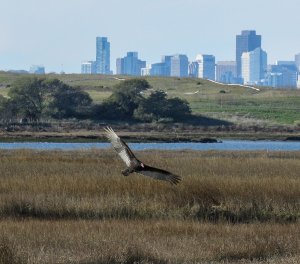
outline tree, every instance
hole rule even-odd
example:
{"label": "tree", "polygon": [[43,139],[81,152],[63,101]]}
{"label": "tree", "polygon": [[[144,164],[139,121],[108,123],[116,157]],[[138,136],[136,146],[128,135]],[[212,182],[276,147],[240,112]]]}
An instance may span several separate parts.
{"label": "tree", "polygon": [[139,120],[148,122],[155,121],[166,118],[167,119],[171,119],[175,121],[179,121],[191,114],[191,111],[187,101],[181,100],[183,99],[175,98],[167,99],[167,94],[162,91],[153,91],[149,97],[145,99],[140,103],[138,108],[134,111],[134,117]]}
{"label": "tree", "polygon": [[51,98],[49,101],[48,110],[51,116],[55,118],[68,118],[72,117],[81,118],[87,117],[92,103],[92,99],[90,98],[89,94],[76,88],[74,88],[56,79],[46,81],[46,85],[51,89]]}
{"label": "tree", "polygon": [[87,93],[76,88],[74,88],[64,83],[57,79],[49,79],[33,77],[27,77],[21,79],[14,84],[8,94],[10,98],[9,101],[15,112],[15,117],[26,118],[36,121],[43,117],[65,118],[76,117],[85,117],[93,101]]}
{"label": "tree", "polygon": [[143,79],[132,79],[123,81],[114,87],[114,92],[102,105],[98,107],[98,117],[105,119],[133,119],[133,114],[135,110],[143,99],[142,92],[146,90],[150,87],[149,83]]}
{"label": "tree", "polygon": [[31,77],[26,77],[21,79],[20,79],[13,85],[8,94],[10,98],[11,102],[10,103],[14,106],[16,114],[20,115],[23,118],[27,118],[33,120],[38,120],[41,116],[45,108],[46,108],[45,99],[49,93],[48,87],[44,87],[43,83],[45,79],[41,78]]}
{"label": "tree", "polygon": [[121,82],[115,86],[115,90],[120,90],[124,92],[126,91],[130,91],[135,93],[138,94],[146,90],[151,87],[147,80],[135,78],[136,79],[132,79],[126,80]]}
{"label": "tree", "polygon": [[176,121],[181,121],[187,118],[191,115],[191,110],[188,101],[175,97],[176,98],[172,98],[168,99],[168,103],[166,104],[168,105],[167,110],[165,113],[166,116],[169,117],[173,118]]}

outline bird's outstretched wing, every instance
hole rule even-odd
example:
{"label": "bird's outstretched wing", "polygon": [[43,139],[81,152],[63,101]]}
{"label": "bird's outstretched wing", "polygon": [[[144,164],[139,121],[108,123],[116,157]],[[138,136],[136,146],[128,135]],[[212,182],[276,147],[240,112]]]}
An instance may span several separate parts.
{"label": "bird's outstretched wing", "polygon": [[127,167],[131,167],[134,165],[138,164],[139,162],[138,160],[124,141],[115,133],[111,127],[108,127],[104,129],[106,133],[106,136],[110,141],[112,145],[115,150],[119,155],[124,162],[126,163]]}
{"label": "bird's outstretched wing", "polygon": [[155,179],[167,181],[175,185],[181,181],[182,179],[180,176],[172,174],[171,172],[157,168],[149,166],[144,164],[144,169],[140,171],[138,171],[138,173],[151,177]]}

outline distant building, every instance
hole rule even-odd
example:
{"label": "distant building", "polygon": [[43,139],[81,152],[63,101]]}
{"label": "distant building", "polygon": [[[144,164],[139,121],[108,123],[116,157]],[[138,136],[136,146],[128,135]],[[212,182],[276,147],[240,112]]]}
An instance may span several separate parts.
{"label": "distant building", "polygon": [[208,55],[198,54],[196,57],[196,61],[197,61],[199,65],[198,68],[198,77],[201,78],[212,80],[215,80],[215,57],[212,55]]}
{"label": "distant building", "polygon": [[295,63],[297,67],[298,71],[299,74],[300,72],[300,53],[299,53],[295,55]]}
{"label": "distant building", "polygon": [[139,60],[138,57],[138,53],[136,52],[127,52],[127,55],[123,58],[118,58],[116,61],[117,74],[127,75],[140,76],[141,74],[141,69],[146,67],[146,61]]}
{"label": "distant building", "polygon": [[274,63],[277,65],[281,65],[292,66],[293,68],[297,66],[296,65],[295,61],[278,60]]}
{"label": "distant building", "polygon": [[110,65],[110,42],[108,42],[107,37],[96,37],[96,73],[99,74],[111,74]]}
{"label": "distant building", "polygon": [[29,73],[34,74],[45,74],[45,67],[41,65],[32,65],[30,68]]}
{"label": "distant building", "polygon": [[150,75],[153,76],[169,76],[169,70],[167,68],[166,64],[163,62],[159,63],[155,63],[151,65]]}
{"label": "distant building", "polygon": [[277,61],[275,65],[271,65],[271,67],[270,71],[267,76],[267,82],[265,82],[265,85],[271,86],[275,88],[297,88],[297,84],[298,72],[297,68],[294,62],[288,61]]}
{"label": "distant building", "polygon": [[141,75],[144,76],[150,76],[151,74],[151,68],[149,67],[144,67],[146,68],[141,68]]}
{"label": "distant building", "polygon": [[236,35],[236,56],[237,74],[237,78],[241,78],[242,74],[242,54],[245,52],[249,52],[254,50],[257,48],[261,48],[261,35],[256,35],[256,31],[254,30],[243,30],[240,35]]}
{"label": "distant building", "polygon": [[171,56],[170,69],[170,76],[177,77],[188,77],[188,57],[185,55],[177,54],[179,55],[175,55]]}
{"label": "distant building", "polygon": [[81,73],[84,74],[95,74],[96,72],[96,62],[94,61],[85,61],[81,63]]}
{"label": "distant building", "polygon": [[275,88],[282,87],[283,79],[283,74],[278,72],[279,73],[273,72],[268,72],[266,75],[264,80],[263,83],[264,86],[269,86]]}
{"label": "distant building", "polygon": [[198,78],[199,64],[198,62],[194,61],[192,62],[190,62],[188,68],[188,76],[192,78]]}
{"label": "distant building", "polygon": [[162,56],[162,59],[160,63],[155,63],[151,65],[151,69],[150,72],[151,76],[170,76],[183,77],[187,77],[188,75],[188,59],[186,55],[178,54],[174,55],[166,55]]}
{"label": "distant building", "polygon": [[236,62],[234,61],[218,61],[216,65],[216,81],[224,83],[235,83],[236,81]]}
{"label": "distant building", "polygon": [[162,56],[162,63],[164,63],[165,69],[165,75],[163,76],[171,76],[171,61],[172,55],[166,55]]}
{"label": "distant building", "polygon": [[256,48],[255,50],[248,52],[244,52],[242,55],[242,73],[241,77],[243,78],[243,83],[246,84],[254,85],[256,84],[260,84],[261,80],[265,78],[265,74],[267,71],[267,53],[260,48]]}

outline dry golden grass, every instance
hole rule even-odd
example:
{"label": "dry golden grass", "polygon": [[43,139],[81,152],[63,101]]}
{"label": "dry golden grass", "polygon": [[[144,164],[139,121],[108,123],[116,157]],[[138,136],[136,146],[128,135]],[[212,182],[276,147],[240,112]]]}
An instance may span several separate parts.
{"label": "dry golden grass", "polygon": [[[300,261],[299,246],[300,228],[298,224],[283,225],[274,223],[264,223],[232,225],[224,223],[215,224],[191,221],[165,220],[76,220],[46,221],[32,220],[8,220],[1,221],[0,234],[8,240],[14,257],[30,263],[135,263],[185,263],[216,263],[229,261],[233,262],[242,260],[246,263],[254,260],[267,261],[273,259],[279,261],[273,263],[288,263],[288,259]],[[300,263],[295,261],[289,263]],[[280,262],[282,259],[287,262]]]}
{"label": "dry golden grass", "polygon": [[67,151],[38,151],[20,150],[10,151],[0,150],[0,263],[206,263],[237,262],[300,263],[300,231],[299,219],[300,215],[300,152],[242,152],[152,151],[138,152],[137,156],[149,164],[168,169],[177,174],[183,176],[183,181],[177,186],[172,186],[167,183],[155,181],[149,178],[133,175],[129,177],[123,177],[120,172],[125,166],[112,150]]}

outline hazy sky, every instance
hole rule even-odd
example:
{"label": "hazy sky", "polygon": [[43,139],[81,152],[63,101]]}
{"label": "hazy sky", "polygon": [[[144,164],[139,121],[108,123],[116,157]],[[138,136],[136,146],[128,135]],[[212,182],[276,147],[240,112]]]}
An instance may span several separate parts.
{"label": "hazy sky", "polygon": [[195,59],[197,53],[214,54],[217,60],[235,60],[235,35],[246,29],[255,29],[262,37],[262,47],[268,54],[268,63],[272,63],[276,60],[293,60],[295,54],[300,52],[300,0],[149,0],[23,0],[0,0],[0,70],[19,69],[29,70],[31,64],[41,64],[45,66],[47,72],[55,71],[60,72],[62,68],[67,73],[79,73],[81,61],[88,60],[95,60],[95,48],[96,36],[107,36],[111,44],[111,68],[115,71],[115,58],[124,56],[127,51],[138,51],[140,59],[146,60],[148,64],[159,62],[162,55],[181,53],[188,55],[190,61]]}

